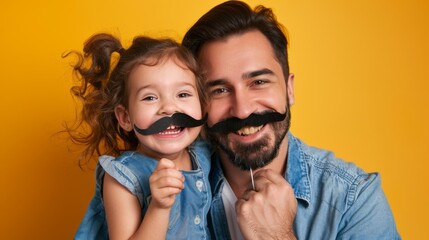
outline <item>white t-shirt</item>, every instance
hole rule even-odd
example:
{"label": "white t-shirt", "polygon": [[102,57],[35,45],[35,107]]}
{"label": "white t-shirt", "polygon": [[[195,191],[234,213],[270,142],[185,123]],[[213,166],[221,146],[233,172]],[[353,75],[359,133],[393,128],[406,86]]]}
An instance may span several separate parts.
{"label": "white t-shirt", "polygon": [[240,230],[238,225],[237,220],[235,205],[237,198],[234,193],[228,182],[225,179],[224,183],[225,183],[223,188],[222,195],[222,199],[224,206],[228,224],[228,226],[230,234],[232,240],[243,240],[243,237]]}

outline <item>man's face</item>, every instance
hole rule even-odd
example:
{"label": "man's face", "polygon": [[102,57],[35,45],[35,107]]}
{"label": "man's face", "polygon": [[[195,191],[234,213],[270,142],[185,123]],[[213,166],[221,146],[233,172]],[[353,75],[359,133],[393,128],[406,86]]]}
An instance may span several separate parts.
{"label": "man's face", "polygon": [[[208,115],[207,125],[210,127],[217,123],[233,117],[245,120],[251,113],[258,113],[277,112],[283,114],[289,111],[289,104],[293,104],[293,75],[290,75],[287,88],[282,68],[276,58],[268,39],[258,31],[250,31],[243,34],[231,36],[223,40],[206,43],[201,50],[200,55],[201,64],[207,75],[207,80],[204,84],[209,96],[209,102],[207,107]],[[211,133],[211,138],[223,152],[223,156],[227,157],[238,167],[245,169],[262,167],[271,162],[273,158],[277,156],[278,149],[289,128],[290,113],[284,121],[270,123],[252,127],[246,126],[235,132],[223,133]]]}

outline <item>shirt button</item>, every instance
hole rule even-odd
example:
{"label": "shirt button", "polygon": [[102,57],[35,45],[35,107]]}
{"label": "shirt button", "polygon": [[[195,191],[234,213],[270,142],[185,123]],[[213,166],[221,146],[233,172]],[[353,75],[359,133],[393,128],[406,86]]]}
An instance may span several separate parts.
{"label": "shirt button", "polygon": [[203,182],[201,180],[197,180],[196,182],[196,186],[199,191],[201,192],[203,189]]}
{"label": "shirt button", "polygon": [[201,220],[198,214],[194,219],[194,223],[195,225],[199,225],[201,222]]}

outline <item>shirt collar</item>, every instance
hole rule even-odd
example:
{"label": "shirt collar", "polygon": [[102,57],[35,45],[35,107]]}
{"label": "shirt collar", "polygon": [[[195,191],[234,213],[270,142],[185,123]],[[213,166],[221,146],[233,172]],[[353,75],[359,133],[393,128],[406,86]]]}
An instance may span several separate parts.
{"label": "shirt collar", "polygon": [[311,195],[310,183],[307,165],[303,158],[302,150],[301,146],[301,142],[296,138],[289,132],[288,135],[288,154],[287,169],[284,176],[291,185],[294,190],[296,198],[303,200],[308,204],[310,203]]}

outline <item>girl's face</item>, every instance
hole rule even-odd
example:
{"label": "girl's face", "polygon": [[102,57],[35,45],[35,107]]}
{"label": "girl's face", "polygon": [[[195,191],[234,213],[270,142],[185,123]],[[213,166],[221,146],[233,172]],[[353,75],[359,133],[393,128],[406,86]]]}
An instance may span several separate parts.
{"label": "girl's face", "polygon": [[[134,124],[140,128],[147,128],[156,121],[163,117],[170,116],[177,112],[184,113],[198,120],[202,118],[202,113],[194,74],[175,58],[169,58],[161,61],[155,66],[138,65],[131,72],[128,80],[129,106],[124,115],[126,124],[131,124],[126,126],[120,125],[129,132]],[[158,159],[165,157],[171,159],[180,158],[186,149],[197,137],[202,127],[186,128],[175,128],[171,126],[172,128],[160,133],[149,135],[142,135],[136,132],[135,133],[138,138],[140,143],[137,150],[153,158]]]}

